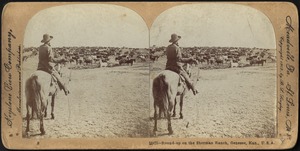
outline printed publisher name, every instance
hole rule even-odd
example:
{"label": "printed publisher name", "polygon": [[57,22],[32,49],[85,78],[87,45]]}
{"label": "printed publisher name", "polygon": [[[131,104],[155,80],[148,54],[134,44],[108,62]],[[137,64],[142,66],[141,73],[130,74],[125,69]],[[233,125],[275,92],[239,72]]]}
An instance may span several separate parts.
{"label": "printed publisher name", "polygon": [[12,30],[10,29],[7,36],[8,36],[6,49],[5,49],[7,54],[7,58],[4,63],[4,70],[6,74],[6,77],[8,77],[3,80],[3,87],[4,89],[7,93],[7,98],[5,102],[4,103],[7,108],[8,108],[8,112],[4,113],[4,117],[8,126],[12,128],[14,116],[16,116],[16,115],[13,111],[13,105],[12,100],[13,102],[13,96],[11,91],[13,90],[13,81],[12,76],[13,62],[13,58],[15,55],[12,50],[13,40],[16,39],[16,36],[14,35]]}
{"label": "printed publisher name", "polygon": [[295,53],[293,49],[294,46],[292,42],[293,40],[293,34],[294,30],[293,21],[291,16],[286,16],[285,21],[285,35],[280,36],[279,43],[278,41],[279,50],[278,48],[279,56],[279,94],[278,107],[279,113],[283,115],[285,118],[285,123],[286,134],[283,135],[285,135],[290,139],[291,135],[292,134],[290,134],[293,128],[292,123],[293,109],[295,106],[294,98],[295,96],[295,87],[297,87],[293,81],[289,80],[294,78],[287,79],[289,78],[286,78],[290,76],[294,73],[295,69],[295,60],[294,53]]}

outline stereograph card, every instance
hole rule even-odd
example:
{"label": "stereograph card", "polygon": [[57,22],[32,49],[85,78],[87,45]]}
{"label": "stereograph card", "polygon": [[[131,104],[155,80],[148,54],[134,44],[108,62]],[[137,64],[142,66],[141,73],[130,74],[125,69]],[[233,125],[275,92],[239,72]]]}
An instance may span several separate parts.
{"label": "stereograph card", "polygon": [[1,124],[2,142],[7,149],[286,149],[291,148],[297,143],[298,123],[299,29],[298,10],[294,4],[286,2],[13,2],[5,5],[2,14],[2,51]]}

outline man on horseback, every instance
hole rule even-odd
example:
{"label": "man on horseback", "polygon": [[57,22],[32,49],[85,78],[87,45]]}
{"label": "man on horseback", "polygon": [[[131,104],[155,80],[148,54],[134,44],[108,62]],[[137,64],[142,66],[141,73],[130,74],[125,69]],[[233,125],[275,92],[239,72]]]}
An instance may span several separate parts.
{"label": "man on horseback", "polygon": [[173,44],[171,44],[166,48],[167,60],[166,66],[166,70],[170,70],[175,72],[184,77],[186,82],[189,89],[193,89],[192,90],[195,96],[198,92],[197,88],[196,90],[191,80],[186,72],[183,68],[181,64],[182,63],[190,63],[195,62],[196,64],[198,63],[197,60],[191,57],[192,58],[182,58],[182,54],[178,44],[178,40],[182,37],[175,34],[172,34],[171,37],[172,38],[168,41]]}
{"label": "man on horseback", "polygon": [[39,47],[39,61],[37,70],[41,70],[46,72],[52,75],[57,81],[60,88],[61,89],[63,89],[65,93],[65,95],[68,95],[70,93],[69,91],[63,83],[61,78],[57,71],[54,69],[54,65],[51,63],[60,63],[66,60],[64,59],[58,59],[54,58],[53,52],[50,44],[50,40],[54,37],[47,35],[49,34],[44,34],[41,42],[44,43],[44,44]]}

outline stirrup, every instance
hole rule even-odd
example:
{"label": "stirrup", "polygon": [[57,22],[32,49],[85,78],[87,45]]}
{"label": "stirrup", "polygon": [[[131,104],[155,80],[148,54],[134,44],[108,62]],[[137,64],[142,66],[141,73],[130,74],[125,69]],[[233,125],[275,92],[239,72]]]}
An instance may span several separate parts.
{"label": "stirrup", "polygon": [[196,90],[192,90],[194,95],[198,94],[199,93],[198,90],[194,89]]}
{"label": "stirrup", "polygon": [[66,95],[70,94],[70,91],[65,89],[63,89],[63,90],[65,94]]}

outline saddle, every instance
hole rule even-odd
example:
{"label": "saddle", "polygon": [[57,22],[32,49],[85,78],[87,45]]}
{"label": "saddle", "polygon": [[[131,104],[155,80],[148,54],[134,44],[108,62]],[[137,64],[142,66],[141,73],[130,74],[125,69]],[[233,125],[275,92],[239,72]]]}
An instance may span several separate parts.
{"label": "saddle", "polygon": [[175,71],[171,69],[165,69],[171,71],[179,75],[179,79],[178,86],[182,86],[181,85],[185,86],[186,85],[186,81],[184,77],[182,75]]}
{"label": "saddle", "polygon": [[50,87],[51,86],[55,85],[53,84],[58,84],[57,80],[54,75],[53,75],[46,71],[42,69],[38,69],[38,71],[41,71],[46,72],[46,73],[51,75]]}

